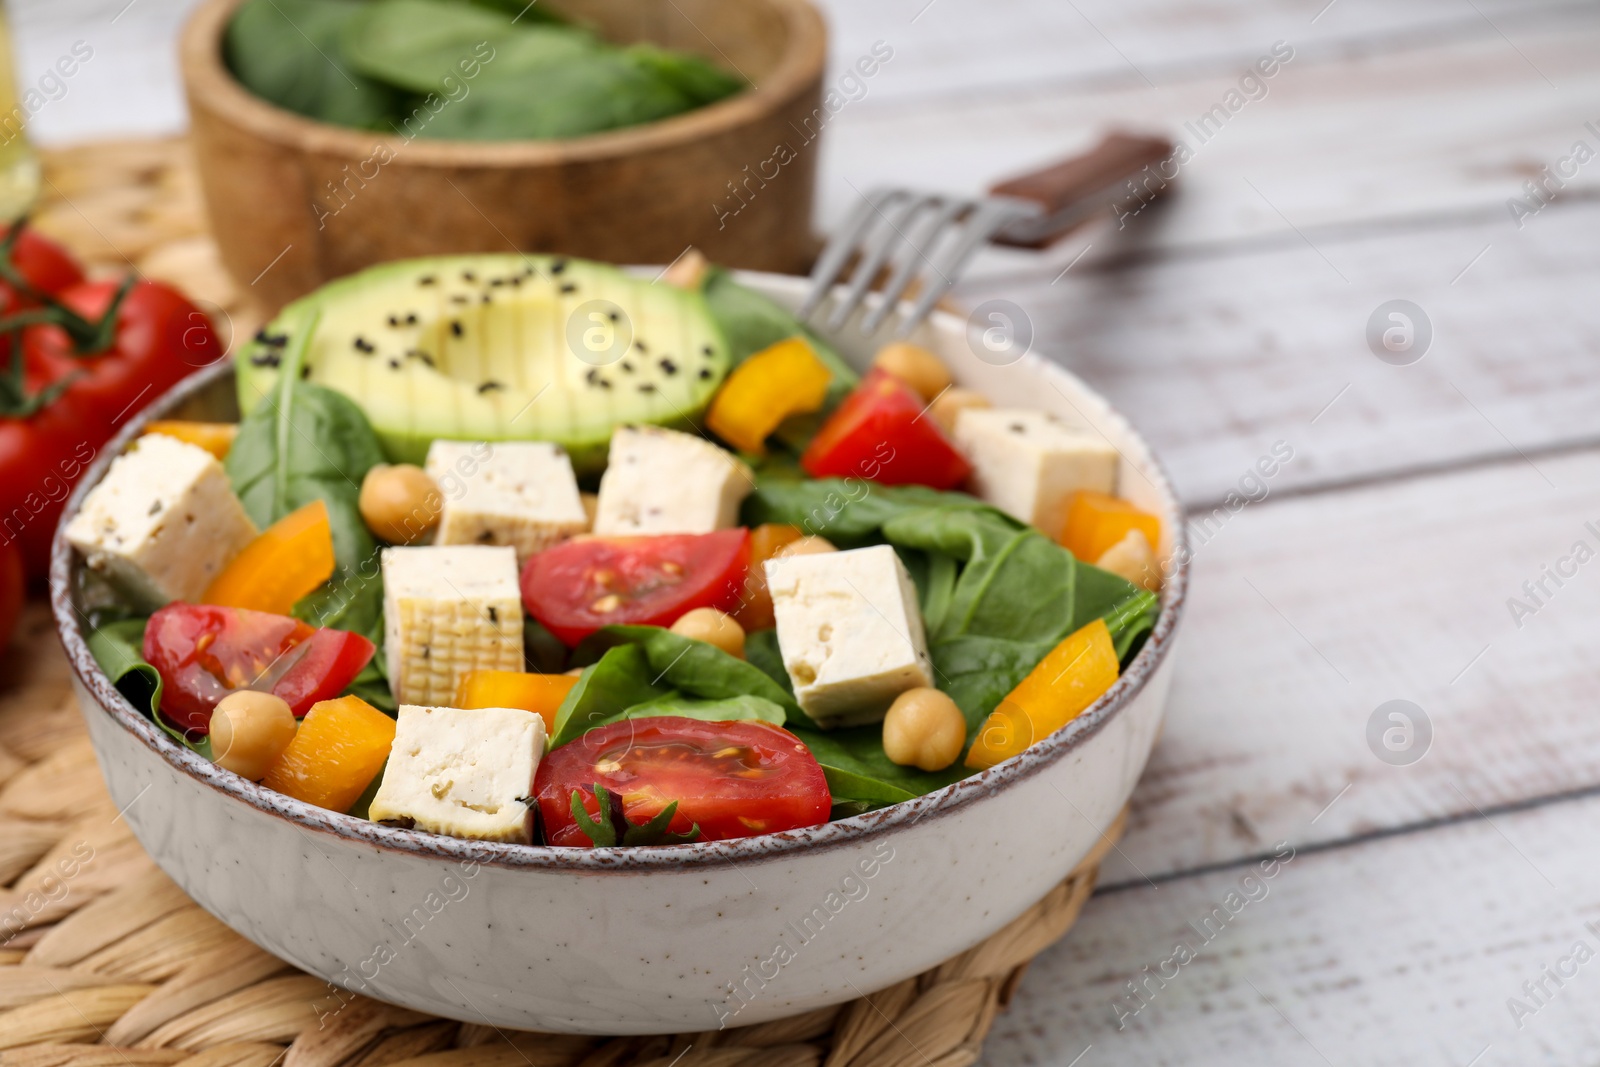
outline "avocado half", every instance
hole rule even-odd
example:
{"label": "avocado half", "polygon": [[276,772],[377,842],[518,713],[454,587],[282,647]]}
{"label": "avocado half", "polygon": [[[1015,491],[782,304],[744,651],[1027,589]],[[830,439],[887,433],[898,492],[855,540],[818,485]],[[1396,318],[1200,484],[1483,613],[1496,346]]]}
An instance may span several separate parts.
{"label": "avocado half", "polygon": [[313,332],[299,365],[301,377],[346,394],[362,407],[392,462],[422,463],[433,440],[546,440],[564,445],[580,475],[602,469],[612,431],[619,424],[645,423],[684,428],[697,423],[732,364],[731,352],[702,295],[621,271],[613,266],[564,257],[509,254],[435,257],[384,264],[330,283],[284,308],[236,357],[240,409],[249,412],[274,386],[287,353],[299,353],[307,328]]}

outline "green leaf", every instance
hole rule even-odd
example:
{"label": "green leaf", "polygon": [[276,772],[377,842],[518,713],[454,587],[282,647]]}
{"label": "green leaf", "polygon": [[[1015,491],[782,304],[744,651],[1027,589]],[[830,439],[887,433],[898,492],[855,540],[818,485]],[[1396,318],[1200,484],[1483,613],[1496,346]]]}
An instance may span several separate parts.
{"label": "green leaf", "polygon": [[536,673],[553,674],[563,673],[569,666],[569,651],[549,630],[531,616],[524,616],[524,644],[525,664],[528,670]]}
{"label": "green leaf", "polygon": [[191,739],[164,719],[159,713],[163,684],[160,674],[142,655],[143,636],[148,620],[140,617],[122,619],[97,626],[88,633],[86,640],[91,653],[102,670],[130,703],[145,714],[175,740],[209,760],[212,756],[209,738]]}
{"label": "green leaf", "polygon": [[595,847],[614,847],[617,842],[617,835],[612,823],[609,793],[602,787],[596,786],[594,790],[599,807],[599,820],[592,818],[583,803],[581,791],[576,790],[572,793],[570,801],[570,811],[578,827],[590,840]]}
{"label": "green leaf", "polygon": [[346,22],[337,43],[354,71],[413,93],[447,92],[452,86],[467,85],[467,96],[477,87],[471,83],[492,69],[521,75],[544,64],[588,54],[601,47],[592,34],[579,29],[519,20],[512,14],[444,0],[376,0]]}
{"label": "green leaf", "polygon": [[776,630],[769,629],[753,632],[747,635],[745,649],[747,662],[756,667],[769,677],[786,693],[792,697],[792,683],[783,664],[781,653],[778,645]]}
{"label": "green leaf", "polygon": [[248,0],[230,19],[224,38],[224,57],[235,76],[252,93],[276,105],[305,116],[340,125],[371,129],[385,128],[397,102],[390,88],[359,73],[345,62],[339,43],[345,27],[367,7],[361,0]]}
{"label": "green leaf", "polygon": [[602,650],[622,645],[633,645],[643,649],[651,683],[692,697],[714,700],[756,696],[776,704],[785,711],[789,722],[811,725],[786,687],[778,684],[761,668],[731,655],[713,645],[652,626],[609,626],[586,639],[574,651],[574,663],[593,662]]}
{"label": "green leaf", "polygon": [[669,689],[651,683],[651,668],[642,648],[635,644],[624,644],[606,651],[593,665],[586,668],[558,710],[549,745],[551,749],[567,744],[594,727],[615,721],[628,709],[666,694]]}
{"label": "green leaf", "polygon": [[741,78],[714,65],[703,58],[689,53],[669,51],[644,43],[631,45],[626,51],[629,58],[642,68],[648,70],[683,96],[696,108],[721,100],[738,92],[746,85]]}
{"label": "green leaf", "polygon": [[703,281],[703,293],[710,311],[723,333],[736,365],[752,354],[793,336],[802,336],[834,377],[822,410],[831,410],[859,381],[859,375],[822,336],[800,322],[790,313],[769,298],[740,284],[723,268],[711,268]]}
{"label": "green leaf", "polygon": [[[376,580],[377,545],[359,513],[360,483],[371,468],[385,460],[377,438],[361,409],[343,394],[298,380],[298,358],[287,353],[277,385],[240,424],[239,432],[225,462],[231,483],[250,517],[263,528],[292,511],[315,500],[323,500],[328,508],[337,566],[336,577],[360,580],[363,605],[374,603],[373,586],[377,585],[375,602],[381,604],[381,583]],[[301,345],[308,342],[314,330],[310,327],[300,334]],[[370,624],[370,613],[361,617]]]}
{"label": "green leaf", "polygon": [[787,718],[784,707],[770,700],[751,695],[717,699],[698,698],[680,693],[671,693],[628,708],[618,718],[629,720],[662,716],[674,716],[707,721],[761,721],[784,727]]}
{"label": "green leaf", "polygon": [[909,800],[959,780],[973,772],[958,764],[938,773],[894,764],[883,751],[880,725],[871,725],[824,732],[799,728],[793,731],[807,746],[824,771],[835,804],[854,801],[879,806]]}
{"label": "green leaf", "polygon": [[687,843],[696,840],[701,834],[697,823],[681,835],[667,830],[679,804],[674,800],[644,824],[632,824],[627,819],[620,800],[614,802],[611,792],[597,782],[592,787],[598,805],[599,820],[590,817],[582,801],[582,792],[576,789],[571,796],[570,811],[578,826],[596,847],[641,846]]}

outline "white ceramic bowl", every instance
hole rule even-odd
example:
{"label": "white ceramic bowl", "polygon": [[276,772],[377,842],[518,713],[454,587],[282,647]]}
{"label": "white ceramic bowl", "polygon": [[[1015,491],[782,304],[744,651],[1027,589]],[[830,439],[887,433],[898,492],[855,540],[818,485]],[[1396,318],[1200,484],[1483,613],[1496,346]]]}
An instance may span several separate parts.
{"label": "white ceramic bowl", "polygon": [[[920,972],[979,942],[1025,910],[1068,873],[1118,815],[1141,773],[1163,718],[1186,582],[1180,512],[1157,460],[1131,427],[1075,377],[1035,354],[1000,367],[965,320],[939,313],[916,338],[945,357],[959,381],[1006,405],[1042,408],[1103,433],[1122,452],[1122,493],[1163,516],[1169,572],[1160,620],[1141,653],[1110,691],[1064,730],[990,770],[919,799],[824,826],[748,839],[664,848],[585,850],[478,843],[391,828],[313,807],[243,780],[177,745],[119,694],[88,653],[71,593],[77,562],[58,532],[52,564],[53,606],[93,745],[113,799],[150,855],[198,903],[247,938],[295,965],[346,989],[437,1015],[509,1028],[610,1034],[681,1032],[751,1024],[852,999]],[[67,505],[63,527],[116,452],[151,418],[231,414],[232,371],[220,365],[193,376],[128,426],[87,475]],[[741,280],[794,308],[805,290],[802,279],[748,273]],[[863,365],[877,341],[858,337],[853,321],[835,338],[847,356]]]}

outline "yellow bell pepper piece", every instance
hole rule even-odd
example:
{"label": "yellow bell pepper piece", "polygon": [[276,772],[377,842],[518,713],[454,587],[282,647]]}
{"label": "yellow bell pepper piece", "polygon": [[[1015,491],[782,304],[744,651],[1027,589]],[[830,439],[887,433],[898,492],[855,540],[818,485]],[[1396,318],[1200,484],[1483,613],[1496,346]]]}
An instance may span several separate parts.
{"label": "yellow bell pepper piece", "polygon": [[283,754],[268,770],[262,784],[281,793],[330,810],[346,813],[385,765],[395,736],[395,721],[358,697],[347,696],[314,704]]}
{"label": "yellow bell pepper piece", "polygon": [[1091,705],[1113,685],[1119,676],[1119,661],[1108,628],[1102,619],[1097,619],[1065,638],[1021,681],[984,722],[966,758],[965,766],[981,770],[994,766],[1060,729]]}
{"label": "yellow bell pepper piece", "polygon": [[1084,490],[1075,493],[1070,503],[1064,528],[1059,535],[1059,542],[1083,562],[1094,563],[1132,530],[1141,530],[1152,547],[1160,546],[1161,524],[1159,518],[1121,499],[1098,491]]}
{"label": "yellow bell pepper piece", "polygon": [[220,460],[226,458],[238,431],[238,424],[205,422],[182,420],[156,420],[145,428],[145,434],[160,434],[172,437],[205,449]]}
{"label": "yellow bell pepper piece", "polygon": [[458,685],[455,706],[460,709],[509,708],[524,710],[538,715],[544,719],[547,734],[554,731],[556,714],[568,693],[579,680],[576,676],[543,674],[493,670],[473,670],[464,675]]}
{"label": "yellow bell pepper piece", "polygon": [[211,583],[202,598],[202,603],[288,615],[296,601],[318,588],[332,576],[335,561],[330,521],[325,503],[319,499],[285,516],[253,540]]}
{"label": "yellow bell pepper piece", "polygon": [[765,440],[786,417],[820,410],[832,377],[804,339],[794,336],[750,356],[734,370],[713,400],[707,416],[707,424],[714,433],[744,453],[763,454]]}

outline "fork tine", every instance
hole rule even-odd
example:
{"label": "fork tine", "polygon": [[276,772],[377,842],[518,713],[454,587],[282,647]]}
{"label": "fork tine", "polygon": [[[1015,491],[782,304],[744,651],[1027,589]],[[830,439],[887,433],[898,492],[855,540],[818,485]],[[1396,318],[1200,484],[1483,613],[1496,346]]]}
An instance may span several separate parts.
{"label": "fork tine", "polygon": [[967,261],[1002,228],[1018,217],[1033,213],[1038,209],[1025,203],[997,198],[987,198],[980,201],[966,222],[956,241],[940,257],[940,263],[928,265],[937,276],[937,280],[926,282],[912,310],[896,329],[895,336],[904,338],[927,317],[939,300],[948,292]]}
{"label": "fork tine", "polygon": [[877,330],[898,305],[912,281],[919,262],[929,262],[929,256],[937,247],[947,227],[964,211],[974,207],[973,202],[968,200],[940,198],[938,208],[919,219],[916,231],[907,239],[905,248],[888,283],[882,292],[882,301],[864,319],[861,326],[863,334],[871,335]]}
{"label": "fork tine", "polygon": [[798,319],[806,320],[814,313],[833,288],[860,242],[876,220],[880,202],[890,199],[896,192],[893,188],[878,188],[865,195],[842,224],[834,231],[816,262],[811,273],[812,286],[798,312]]}
{"label": "fork tine", "polygon": [[910,219],[933,199],[901,189],[894,199],[881,207],[879,213],[882,224],[862,248],[862,255],[852,276],[847,291],[833,309],[828,322],[829,328],[838,329],[862,303],[874,280],[897,247],[906,242],[905,229]]}

